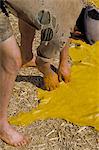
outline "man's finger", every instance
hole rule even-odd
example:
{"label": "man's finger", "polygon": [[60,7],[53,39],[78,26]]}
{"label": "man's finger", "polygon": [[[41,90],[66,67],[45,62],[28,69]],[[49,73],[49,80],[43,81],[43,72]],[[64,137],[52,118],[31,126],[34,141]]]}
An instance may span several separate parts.
{"label": "man's finger", "polygon": [[70,76],[65,76],[64,79],[65,84],[66,83],[70,82]]}
{"label": "man's finger", "polygon": [[50,87],[50,91],[54,90],[54,88],[52,87]]}
{"label": "man's finger", "polygon": [[62,75],[60,73],[58,76],[59,81],[62,82]]}

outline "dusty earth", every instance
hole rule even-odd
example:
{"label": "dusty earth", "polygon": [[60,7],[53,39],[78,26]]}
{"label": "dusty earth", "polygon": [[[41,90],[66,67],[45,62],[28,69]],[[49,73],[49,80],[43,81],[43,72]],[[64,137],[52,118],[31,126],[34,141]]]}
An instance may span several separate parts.
{"label": "dusty earth", "polygon": [[[94,129],[95,128],[89,127],[81,127],[61,119],[48,119],[50,120],[43,121],[39,121],[33,122],[30,126],[26,127],[15,127],[17,130],[27,135],[28,135],[31,140],[29,144],[30,145],[24,146],[26,147],[16,148],[12,147],[6,144],[0,140],[0,150],[51,150],[98,150],[99,148],[99,142],[98,144],[99,136],[99,132]],[[41,78],[39,77],[43,75],[35,68],[31,68],[30,67],[26,68],[22,68],[19,73],[16,80],[12,95],[9,106],[9,116],[11,116],[15,115],[21,111],[28,111],[38,106],[37,90],[36,92],[37,87],[40,83]],[[13,16],[11,14],[10,19],[12,23],[13,29],[14,32],[18,42],[20,42],[20,35],[18,30],[17,19]],[[33,46],[33,50],[35,54],[35,50],[39,43],[40,36],[41,35],[37,32],[35,41]],[[54,62],[57,66],[58,62],[58,56],[57,58]]]}

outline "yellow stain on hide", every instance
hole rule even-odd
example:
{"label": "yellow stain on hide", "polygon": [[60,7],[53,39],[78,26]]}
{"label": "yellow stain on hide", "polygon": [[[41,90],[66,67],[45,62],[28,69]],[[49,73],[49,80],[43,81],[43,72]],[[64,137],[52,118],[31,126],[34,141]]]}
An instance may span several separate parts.
{"label": "yellow stain on hide", "polygon": [[54,118],[62,118],[72,122],[78,125],[83,125],[92,126],[99,130],[99,42],[92,46],[90,46],[80,41],[72,41],[77,43],[81,43],[81,47],[73,48],[75,47],[70,48],[70,55],[72,59],[73,63],[72,69],[71,82],[67,84],[63,83],[64,82],[60,83],[60,87],[55,90],[50,92],[39,89],[38,92],[39,98],[41,99],[41,103],[39,104],[38,108],[29,112],[20,113],[20,114],[10,119],[10,123],[17,125],[26,125],[26,126],[30,124],[34,121],[43,119]]}
{"label": "yellow stain on hide", "polygon": [[89,2],[93,4],[98,8],[99,8],[99,0],[87,0],[87,2]]}

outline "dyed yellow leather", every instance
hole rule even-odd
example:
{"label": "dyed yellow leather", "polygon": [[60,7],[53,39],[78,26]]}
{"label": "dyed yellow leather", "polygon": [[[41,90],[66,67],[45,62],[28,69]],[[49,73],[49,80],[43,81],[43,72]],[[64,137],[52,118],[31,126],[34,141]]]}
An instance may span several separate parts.
{"label": "dyed yellow leather", "polygon": [[87,0],[87,1],[93,3],[98,9],[99,7],[99,0]]}
{"label": "dyed yellow leather", "polygon": [[90,46],[80,41],[72,41],[74,42],[79,43],[82,45],[74,49],[74,47],[70,48],[70,55],[72,59],[73,63],[72,70],[71,80],[72,81],[67,84],[63,83],[60,83],[60,87],[55,90],[50,92],[44,91],[40,89],[38,91],[39,98],[41,99],[41,103],[39,104],[38,108],[27,113],[22,113],[17,116],[10,119],[10,122],[17,125],[28,125],[32,123],[33,121],[38,120],[52,118],[62,118],[70,121],[76,124],[81,125],[85,125],[92,126],[99,130],[99,42],[92,46]]}

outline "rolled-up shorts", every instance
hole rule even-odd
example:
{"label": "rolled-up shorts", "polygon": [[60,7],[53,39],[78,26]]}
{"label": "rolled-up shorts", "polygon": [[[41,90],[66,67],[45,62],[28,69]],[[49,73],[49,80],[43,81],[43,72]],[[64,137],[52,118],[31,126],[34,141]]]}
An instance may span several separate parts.
{"label": "rolled-up shorts", "polygon": [[[5,0],[5,3],[12,13],[16,14],[17,16],[25,21],[29,24],[34,27],[38,30],[41,30],[41,42],[39,47],[38,48],[37,52],[38,56],[48,59],[52,58],[55,54],[63,48],[67,42],[69,37],[70,37],[70,33],[73,29],[77,19],[84,5],[83,2],[83,0],[16,0]],[[2,34],[5,34],[5,37],[6,35],[7,34],[3,32]],[[0,14],[1,18],[3,17]],[[5,22],[8,24],[8,21]],[[5,31],[7,32],[7,28]],[[11,34],[9,34],[10,37]],[[8,38],[8,36],[7,37],[5,38]]]}
{"label": "rolled-up shorts", "polygon": [[3,1],[0,0],[0,42],[4,41],[10,37],[10,35],[11,37],[13,33],[12,30],[9,20],[9,18],[7,16],[6,12],[4,12],[4,8]]}

